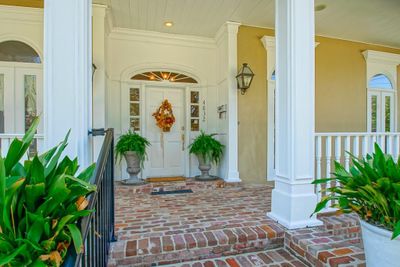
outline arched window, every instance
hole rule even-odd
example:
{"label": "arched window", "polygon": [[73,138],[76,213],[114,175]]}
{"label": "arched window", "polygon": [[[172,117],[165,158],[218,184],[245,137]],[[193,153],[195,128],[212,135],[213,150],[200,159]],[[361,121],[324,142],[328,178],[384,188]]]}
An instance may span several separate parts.
{"label": "arched window", "polygon": [[153,81],[166,81],[180,83],[197,83],[197,81],[193,78],[181,73],[172,72],[166,71],[148,71],[150,72],[146,72],[134,75],[135,76],[131,77],[132,80]]}
{"label": "arched window", "polygon": [[5,41],[0,43],[0,61],[14,62],[35,63],[41,63],[40,57],[36,51],[30,46],[22,42],[18,41]]}
{"label": "arched window", "polygon": [[376,74],[370,79],[368,84],[368,88],[373,89],[394,89],[390,80],[386,75],[382,74]]}
{"label": "arched window", "polygon": [[395,131],[394,127],[395,107],[395,91],[392,84],[390,80],[386,75],[382,74],[376,74],[369,79],[368,84],[368,131],[373,132],[386,132]]}

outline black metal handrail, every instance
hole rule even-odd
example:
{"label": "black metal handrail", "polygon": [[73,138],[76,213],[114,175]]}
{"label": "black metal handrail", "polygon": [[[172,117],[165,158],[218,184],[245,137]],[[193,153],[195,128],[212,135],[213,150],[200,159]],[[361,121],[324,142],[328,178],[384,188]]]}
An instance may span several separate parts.
{"label": "black metal handrail", "polygon": [[76,254],[73,246],[70,247],[66,258],[63,265],[65,267],[73,267],[86,266],[90,267],[107,266],[108,255],[110,243],[115,240],[114,223],[114,155],[113,151],[114,143],[114,138],[113,129],[104,130],[105,136],[101,150],[96,164],[96,168],[93,176],[90,182],[97,186],[97,190],[89,197],[88,210],[95,210],[88,216],[83,218],[81,222],[81,229],[84,242],[84,252]]}

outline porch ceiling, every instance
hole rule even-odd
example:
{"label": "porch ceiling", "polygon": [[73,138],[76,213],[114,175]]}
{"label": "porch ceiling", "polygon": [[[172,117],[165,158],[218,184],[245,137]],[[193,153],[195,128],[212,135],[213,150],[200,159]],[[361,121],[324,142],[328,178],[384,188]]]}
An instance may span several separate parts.
{"label": "porch ceiling", "polygon": [[[274,28],[274,0],[176,0],[172,1],[164,0],[155,1],[141,0],[94,0],[95,3],[104,4],[112,8],[114,26],[118,27],[181,34],[213,37],[220,26],[226,21],[236,21],[246,25],[251,25],[270,28]],[[396,0],[334,0],[316,0],[316,5],[323,4],[327,5],[326,9],[316,13],[316,33],[320,35],[396,47],[400,47],[400,15],[400,1]],[[170,28],[164,26],[164,21],[174,21],[174,26]]]}

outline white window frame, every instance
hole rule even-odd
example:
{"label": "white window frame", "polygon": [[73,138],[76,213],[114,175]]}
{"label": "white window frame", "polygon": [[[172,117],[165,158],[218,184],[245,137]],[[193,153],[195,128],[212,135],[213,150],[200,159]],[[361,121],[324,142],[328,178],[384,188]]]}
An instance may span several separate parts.
{"label": "white window frame", "polygon": [[[385,96],[390,96],[393,98],[393,102],[391,114],[391,132],[397,131],[397,67],[400,63],[400,55],[396,54],[377,51],[367,50],[362,53],[366,61],[366,74],[367,96],[366,100],[367,102],[367,131],[371,133],[371,120],[372,122],[371,113],[371,97],[376,94],[378,98],[377,107],[377,116],[382,116],[377,118],[377,132],[384,132],[385,130],[384,119],[385,113],[380,110],[385,108]],[[393,89],[379,88],[370,88],[369,85],[371,78],[379,74],[385,75],[390,80]]]}

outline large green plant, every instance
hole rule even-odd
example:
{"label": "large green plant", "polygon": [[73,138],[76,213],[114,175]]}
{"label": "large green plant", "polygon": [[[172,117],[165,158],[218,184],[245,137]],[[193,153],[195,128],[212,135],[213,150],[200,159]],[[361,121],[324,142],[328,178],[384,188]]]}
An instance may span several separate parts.
{"label": "large green plant", "polygon": [[380,227],[385,228],[393,232],[392,239],[400,235],[400,158],[396,163],[390,155],[385,155],[376,143],[374,153],[361,159],[351,155],[353,165],[348,172],[340,163],[335,162],[335,170],[333,178],[318,179],[313,182],[315,184],[326,184],[335,182],[335,186],[325,189],[327,195],[318,203],[314,212],[318,212],[324,208],[329,201],[333,200],[335,204],[333,206],[345,213],[356,212],[363,220]]}
{"label": "large green plant", "polygon": [[121,159],[123,154],[130,151],[132,152],[136,152],[142,164],[146,158],[147,156],[146,149],[149,145],[150,147],[150,142],[145,138],[136,133],[129,130],[126,134],[121,135],[117,142],[115,150],[116,150],[116,156]]}
{"label": "large green plant", "polygon": [[217,134],[206,134],[206,133],[202,131],[199,136],[198,135],[190,146],[189,145],[190,150],[189,152],[198,156],[202,156],[205,160],[211,160],[209,161],[214,162],[217,164],[220,162],[223,152],[224,145],[213,137]]}
{"label": "large green plant", "polygon": [[78,169],[78,162],[76,158],[72,160],[66,156],[59,160],[67,144],[68,135],[60,144],[41,155],[36,155],[31,159],[25,160],[22,165],[21,160],[31,144],[39,122],[36,118],[22,140],[14,139],[5,158],[0,158],[0,266],[59,266],[65,256],[69,245],[73,243],[77,254],[83,249],[82,237],[77,222],[80,218],[89,215],[91,211],[85,209],[88,203],[86,196],[96,190],[95,186],[87,183],[94,172],[94,164],[75,176]]}

